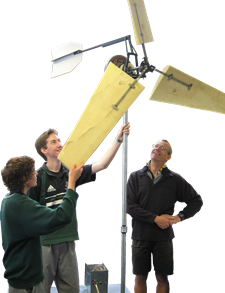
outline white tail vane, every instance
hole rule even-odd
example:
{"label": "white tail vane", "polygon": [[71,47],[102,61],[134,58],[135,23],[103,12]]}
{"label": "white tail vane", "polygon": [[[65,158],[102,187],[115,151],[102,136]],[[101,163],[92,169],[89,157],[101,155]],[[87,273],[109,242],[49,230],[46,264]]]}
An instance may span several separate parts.
{"label": "white tail vane", "polygon": [[71,72],[82,60],[82,44],[77,43],[73,42],[69,42],[69,43],[62,45],[52,49],[51,54],[52,52],[52,78]]}

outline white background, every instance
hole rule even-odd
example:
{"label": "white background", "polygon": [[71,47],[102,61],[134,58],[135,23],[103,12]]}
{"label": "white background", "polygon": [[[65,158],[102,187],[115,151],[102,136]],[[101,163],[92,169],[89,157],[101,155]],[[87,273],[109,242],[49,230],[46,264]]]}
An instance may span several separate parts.
{"label": "white background", "polygon": [[[141,63],[143,57],[142,48],[135,43],[127,0],[101,0],[91,1],[85,0],[43,1],[13,0],[0,2],[1,47],[0,62],[1,85],[0,89],[1,103],[0,109],[1,145],[0,168],[2,169],[9,158],[16,156],[29,155],[35,159],[37,169],[43,162],[36,152],[34,142],[41,133],[51,127],[58,130],[61,141],[65,143],[104,73],[104,66],[109,58],[118,54],[126,55],[124,42],[109,47],[96,49],[83,54],[83,60],[73,72],[51,80],[51,49],[59,45],[72,41],[82,43],[84,49],[110,41],[130,34]],[[174,254],[175,264],[175,274],[170,279],[171,292],[221,292],[221,281],[224,275],[223,266],[225,260],[223,240],[224,183],[224,115],[167,104],[149,101],[150,94],[159,75],[155,72],[147,74],[147,78],[140,81],[146,88],[129,109],[128,118],[131,124],[128,152],[128,174],[143,167],[150,154],[152,143],[161,138],[168,138],[173,148],[173,156],[168,165],[172,170],[181,174],[197,191],[203,197],[204,205],[200,213],[193,218],[175,226]],[[161,70],[169,64],[225,93],[224,73],[225,59],[224,25],[225,26],[223,2],[219,0],[209,1],[194,1],[163,0],[159,1],[146,1],[146,7],[155,42],[146,44],[146,49],[150,64]],[[80,240],[76,242],[80,274],[80,283],[84,284],[84,264],[104,263],[109,270],[109,284],[120,284],[120,248],[122,164],[122,147],[109,168],[97,175],[97,181],[78,188],[79,198],[77,209],[78,215]],[[126,287],[133,293],[134,277],[132,273],[130,244],[131,228],[131,220],[128,215]],[[88,161],[93,163],[99,160],[111,145],[122,122],[120,121]],[[7,282],[3,276],[4,268],[1,263],[0,271],[1,292],[6,292]],[[148,285],[149,291],[154,292],[156,283],[153,271],[149,277]],[[7,191],[1,182],[0,188],[2,199]],[[184,206],[180,204],[176,209],[176,213]],[[2,248],[0,258],[4,257]]]}

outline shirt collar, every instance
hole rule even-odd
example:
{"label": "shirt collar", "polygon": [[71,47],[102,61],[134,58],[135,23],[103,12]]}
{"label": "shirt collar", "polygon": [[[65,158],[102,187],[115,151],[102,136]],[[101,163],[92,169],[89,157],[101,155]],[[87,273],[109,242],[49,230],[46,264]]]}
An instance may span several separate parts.
{"label": "shirt collar", "polygon": [[46,173],[51,176],[60,177],[62,176],[65,171],[66,173],[66,168],[62,165],[64,164],[61,164],[61,168],[60,168],[59,172],[54,172],[48,169],[47,164],[46,166],[46,162],[42,165],[42,169],[45,170]]}
{"label": "shirt collar", "polygon": [[[163,169],[167,168],[167,166],[165,163],[160,169],[159,171],[162,172],[163,170]],[[146,162],[146,165],[149,170],[151,169],[149,167],[151,160],[148,162]]]}

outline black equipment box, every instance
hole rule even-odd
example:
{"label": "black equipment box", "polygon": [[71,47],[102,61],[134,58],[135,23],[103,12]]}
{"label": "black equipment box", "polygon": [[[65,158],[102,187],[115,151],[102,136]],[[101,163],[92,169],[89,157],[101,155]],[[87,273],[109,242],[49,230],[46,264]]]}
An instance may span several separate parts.
{"label": "black equipment box", "polygon": [[108,271],[104,264],[91,264],[89,265],[85,264],[85,285],[87,288],[87,292],[90,293],[108,293]]}

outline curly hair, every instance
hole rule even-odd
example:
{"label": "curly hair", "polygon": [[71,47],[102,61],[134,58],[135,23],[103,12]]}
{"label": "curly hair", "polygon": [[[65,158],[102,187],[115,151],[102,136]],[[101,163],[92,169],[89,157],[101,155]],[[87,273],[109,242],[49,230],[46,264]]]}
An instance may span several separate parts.
{"label": "curly hair", "polygon": [[38,137],[35,143],[35,146],[38,153],[45,161],[47,161],[47,157],[41,152],[41,148],[47,148],[47,140],[49,136],[53,133],[56,135],[58,135],[58,132],[54,129],[50,128]]}
{"label": "curly hair", "polygon": [[1,171],[2,179],[4,184],[10,192],[11,191],[23,192],[24,188],[24,185],[27,180],[32,178],[32,174],[34,169],[34,165],[35,163],[34,159],[27,156],[23,156],[19,157],[15,157],[8,160],[8,161],[6,165]]}

